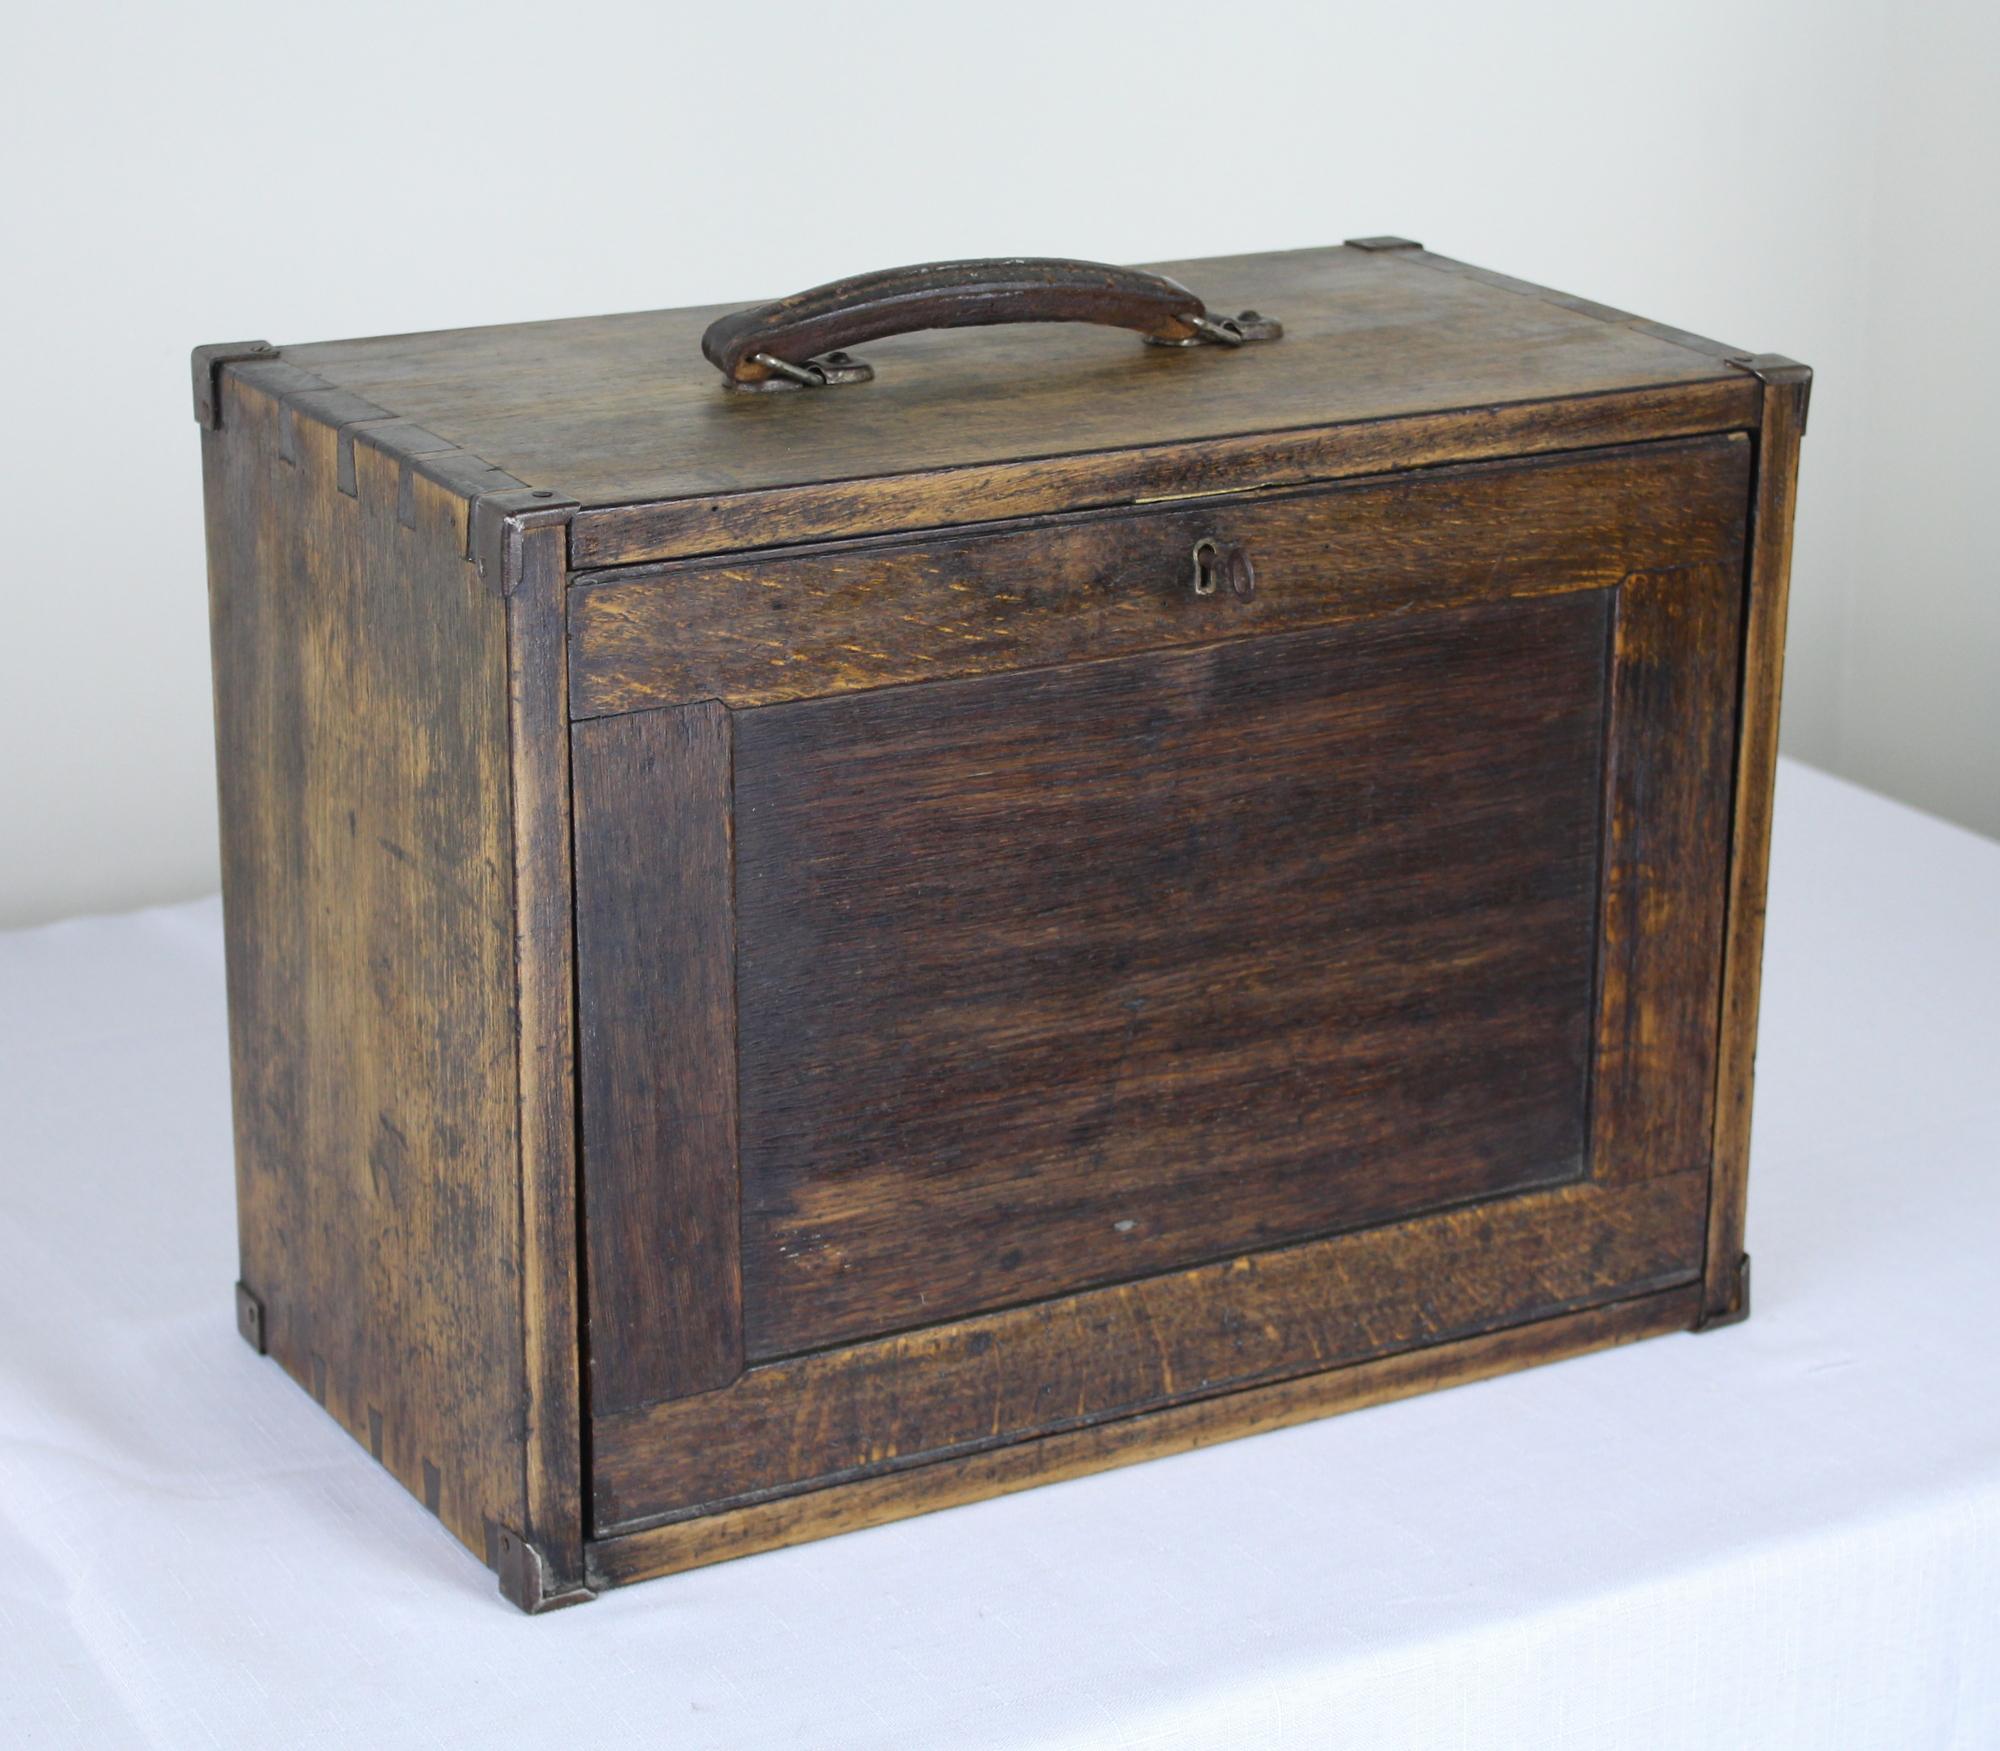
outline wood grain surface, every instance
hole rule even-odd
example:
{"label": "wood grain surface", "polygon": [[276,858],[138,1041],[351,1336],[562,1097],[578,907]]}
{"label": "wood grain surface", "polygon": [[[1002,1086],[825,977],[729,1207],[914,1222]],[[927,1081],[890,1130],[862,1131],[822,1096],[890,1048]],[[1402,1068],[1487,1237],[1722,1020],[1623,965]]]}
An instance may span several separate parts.
{"label": "wood grain surface", "polygon": [[829,392],[750,396],[727,394],[698,347],[702,331],[732,305],[284,347],[285,358],[460,445],[522,480],[593,507],[709,498],[764,489],[848,481],[1434,413],[1739,379],[1717,356],[1584,307],[1521,294],[1515,285],[1428,269],[1405,255],[1335,247],[1155,265],[1220,310],[1253,306],[1285,323],[1282,343],[1248,348],[1149,349],[1124,333],[1073,326],[924,333],[870,342],[875,383]]}
{"label": "wood grain surface", "polygon": [[574,738],[577,913],[583,1070],[584,1203],[588,1244],[590,1402],[598,1413],[727,1384],[742,1368],[736,1038],[737,1027],[732,890],[732,746],[730,713],[711,703],[583,725]]}
{"label": "wood grain surface", "polygon": [[773,1357],[1580,1174],[1594,955],[1608,592],[1550,599],[743,713],[737,731],[740,1118],[746,1353]]}
{"label": "wood grain surface", "polygon": [[750,489],[724,494],[585,509],[571,523],[571,563],[587,569],[1115,506],[1199,497],[1487,460],[1533,456],[1755,428],[1763,405],[1757,383],[1739,371],[1694,383],[1431,413],[1414,413],[1280,431],[908,471],[884,477]]}
{"label": "wood grain surface", "polygon": [[603,1588],[669,1574],[1282,1428],[1686,1328],[1699,1316],[1700,1290],[1690,1287],[1662,1292],[1123,1418],[800,1493],[783,1495],[598,1540],[591,1545],[591,1582]]}
{"label": "wood grain surface", "polygon": [[1611,1188],[1581,1183],[1162,1275],[751,1368],[735,1387],[596,1421],[594,1525],[599,1536],[652,1519],[776,1492],[862,1477],[1529,1321],[1694,1281],[1700,1270],[1707,1176],[1699,1173]]}
{"label": "wood grain surface", "polygon": [[339,431],[226,374],[221,429],[204,433],[242,1280],[261,1303],[267,1349],[471,1549],[487,1557],[494,1526],[523,1523],[521,1243],[507,623],[503,604],[466,561],[466,500],[370,446],[353,450],[354,494],[340,491]]}
{"label": "wood grain surface", "polygon": [[1745,1220],[1762,951],[1798,469],[1812,379],[1810,368],[1781,357],[1765,355],[1756,362],[1765,376],[1766,428],[1760,435],[1753,514],[1737,758],[1714,1146],[1714,1180],[1708,1246],[1706,1321],[1720,1324],[1747,1313]]}
{"label": "wood grain surface", "polygon": [[1285,323],[1281,344],[1165,351],[1098,328],[969,329],[871,340],[873,385],[731,396],[698,349],[717,307],[200,355],[245,1329],[535,1610],[608,1585],[1744,1311],[1743,1221],[1764,880],[1805,369],[1379,238],[1353,247],[1165,265],[1218,311],[1255,306]]}
{"label": "wood grain surface", "polygon": [[[843,544],[709,565],[683,564],[583,576],[571,591],[571,700],[579,717],[715,697],[735,707],[1197,643],[1505,597],[1608,587],[1637,566],[1737,561],[1752,453],[1741,434],[1596,452],[1526,464],[1487,464],[1299,492],[1215,497],[1140,510],[1006,524],[920,540]],[[1240,543],[1255,564],[1254,595],[1194,593],[1190,555],[1199,541]]]}
{"label": "wood grain surface", "polygon": [[1741,572],[1735,565],[1636,571],[1618,591],[1606,799],[1599,1019],[1591,1151],[1595,1175],[1613,1180],[1702,1170],[1707,1166],[1713,1105],[1716,1015],[1721,975],[1735,692],[1740,662]]}

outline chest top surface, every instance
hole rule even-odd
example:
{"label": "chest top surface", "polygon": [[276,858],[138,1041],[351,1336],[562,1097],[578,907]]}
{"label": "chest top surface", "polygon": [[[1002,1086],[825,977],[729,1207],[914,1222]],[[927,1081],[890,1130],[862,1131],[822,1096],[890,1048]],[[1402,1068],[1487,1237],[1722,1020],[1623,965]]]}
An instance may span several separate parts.
{"label": "chest top surface", "polygon": [[862,349],[878,376],[866,386],[769,395],[730,394],[699,348],[704,328],[733,304],[290,346],[283,358],[434,433],[533,487],[552,489],[590,509],[967,467],[1648,389],[1669,391],[1734,374],[1723,346],[1408,247],[1346,246],[1158,264],[1222,313],[1254,308],[1284,323],[1282,343],[1240,348],[1149,348],[1124,331],[1073,324],[954,330],[876,339]]}

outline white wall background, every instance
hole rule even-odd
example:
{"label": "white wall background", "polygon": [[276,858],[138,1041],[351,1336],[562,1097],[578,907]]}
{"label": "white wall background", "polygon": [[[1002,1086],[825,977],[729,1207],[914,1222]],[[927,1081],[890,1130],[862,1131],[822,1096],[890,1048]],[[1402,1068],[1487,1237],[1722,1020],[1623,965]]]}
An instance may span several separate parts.
{"label": "white wall background", "polygon": [[1993,288],[2000,279],[2000,13],[1978,0],[1683,0],[1671,5],[1284,0],[1258,5],[1018,0],[1006,8],[774,1],[755,7],[574,0],[562,7],[355,0],[336,8],[189,0],[169,7],[76,0],[12,16],[0,76],[6,406],[0,436],[9,528],[0,621],[0,925],[197,894],[217,880],[198,465],[185,355],[193,342],[254,336],[285,342],[772,295],[869,266],[965,254],[1052,253],[1137,261],[1405,233],[1439,250],[1817,367],[1797,554],[1786,742],[1792,752],[1984,829],[2000,833],[2000,592],[1982,522],[2000,476]]}

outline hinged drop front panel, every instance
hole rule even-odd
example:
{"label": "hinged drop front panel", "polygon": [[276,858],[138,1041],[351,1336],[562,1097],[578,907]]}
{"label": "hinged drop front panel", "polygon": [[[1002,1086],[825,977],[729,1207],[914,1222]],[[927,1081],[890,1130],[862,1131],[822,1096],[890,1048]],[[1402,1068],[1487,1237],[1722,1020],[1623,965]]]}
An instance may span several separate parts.
{"label": "hinged drop front panel", "polygon": [[1749,447],[1726,437],[993,529],[610,575],[571,592],[572,677],[573,735],[595,1530],[884,1470],[1672,1286],[1701,1275]]}

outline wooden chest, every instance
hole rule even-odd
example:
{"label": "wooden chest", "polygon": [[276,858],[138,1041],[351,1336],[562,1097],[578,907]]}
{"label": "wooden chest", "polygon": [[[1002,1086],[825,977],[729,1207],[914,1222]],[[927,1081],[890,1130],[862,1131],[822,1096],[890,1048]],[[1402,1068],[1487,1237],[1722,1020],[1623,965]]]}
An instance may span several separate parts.
{"label": "wooden chest", "polygon": [[200,348],[242,1255],[240,1324],[534,1610],[649,1576],[1741,1313],[1751,1067],[1794,483],[1810,373],[1376,237],[1338,248],[1121,270],[1008,261],[878,275],[738,318],[680,310],[310,346]]}

